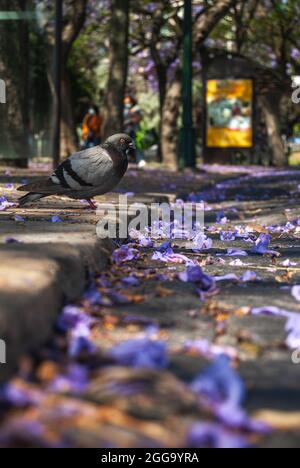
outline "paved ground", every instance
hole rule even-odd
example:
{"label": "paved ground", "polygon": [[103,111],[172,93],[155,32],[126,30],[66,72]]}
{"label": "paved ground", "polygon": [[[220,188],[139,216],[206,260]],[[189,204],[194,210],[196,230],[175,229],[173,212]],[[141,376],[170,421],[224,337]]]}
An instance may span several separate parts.
{"label": "paved ground", "polygon": [[[300,447],[300,366],[291,362],[292,349],[288,349],[283,310],[297,315],[292,325],[293,338],[300,338],[297,317],[300,307],[290,288],[300,284],[300,229],[296,222],[300,217],[300,171],[256,171],[251,168],[205,168],[202,174],[177,176],[170,173],[148,171],[144,173],[132,170],[120,188],[123,193],[133,192],[131,199],[144,201],[186,199],[206,200],[206,233],[214,242],[209,250],[196,253],[188,249],[184,241],[173,242],[174,254],[184,254],[212,278],[235,274],[239,280],[231,278],[217,282],[218,288],[201,300],[197,292],[197,283],[179,281],[178,276],[187,266],[173,254],[168,262],[153,260],[153,253],[162,242],[157,242],[154,248],[136,246],[138,258],[103,269],[114,248],[106,243],[96,267],[91,268],[95,253],[95,214],[83,211],[81,203],[57,199],[43,202],[39,207],[24,211],[14,208],[0,212],[1,259],[0,284],[1,299],[0,328],[17,333],[21,323],[28,336],[37,335],[32,325],[42,330],[44,317],[48,315],[47,330],[34,345],[34,353],[22,358],[19,374],[3,397],[0,445],[105,447],[231,445],[247,444],[265,447]],[[190,385],[221,352],[230,355],[232,364],[245,382],[247,390],[246,409],[252,417],[268,423],[274,429],[267,435],[241,427],[237,430],[217,412],[215,398],[213,407],[200,402]],[[66,335],[57,330],[45,347],[37,346],[48,337],[63,295],[79,316]],[[78,267],[76,288],[70,284],[57,295],[57,283],[65,283],[76,265],[82,265],[82,243],[94,246],[84,265],[92,270],[91,290],[79,299],[84,283],[84,273]],[[37,312],[34,298],[26,308],[5,295],[15,288],[21,296],[25,290],[48,299]],[[0,177],[3,194],[14,201],[16,193],[7,183],[15,184],[28,173]],[[251,252],[258,235],[271,233],[270,253],[256,254]],[[225,400],[234,392],[234,378],[218,376],[219,391]],[[189,435],[195,423],[215,421],[200,439],[192,443]],[[220,240],[220,231],[241,233],[240,225],[249,229],[245,239]],[[164,365],[162,349],[152,350],[151,343],[167,343],[169,363],[166,370],[156,369]],[[277,307],[277,316],[251,315],[252,308]],[[135,368],[137,356],[153,360],[154,352],[155,369]],[[66,270],[65,250],[68,246],[78,261],[69,262]],[[229,248],[246,251],[248,256],[226,255]],[[240,280],[247,271],[255,273],[254,280],[245,282]],[[2,317],[11,317],[14,307],[14,320],[5,328]],[[8,236],[24,242],[20,245],[5,243]],[[124,348],[112,356],[111,350],[126,341]],[[57,214],[64,222],[52,223],[50,219]],[[135,341],[130,347],[127,340],[138,340],[145,342],[145,348]],[[15,214],[25,218],[25,222],[15,222]],[[238,412],[235,405],[230,411],[231,417]],[[92,320],[86,333],[86,317]],[[211,386],[209,394],[213,398],[215,388]],[[108,200],[116,201],[116,193]],[[56,304],[50,304],[55,296]]]}

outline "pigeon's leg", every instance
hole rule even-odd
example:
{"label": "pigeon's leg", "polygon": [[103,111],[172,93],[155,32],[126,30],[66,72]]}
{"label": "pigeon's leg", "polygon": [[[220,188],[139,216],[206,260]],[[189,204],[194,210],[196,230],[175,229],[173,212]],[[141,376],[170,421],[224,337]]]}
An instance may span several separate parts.
{"label": "pigeon's leg", "polygon": [[98,208],[96,203],[92,200],[91,199],[87,199],[87,201],[89,205],[92,210],[97,210],[97,208]]}

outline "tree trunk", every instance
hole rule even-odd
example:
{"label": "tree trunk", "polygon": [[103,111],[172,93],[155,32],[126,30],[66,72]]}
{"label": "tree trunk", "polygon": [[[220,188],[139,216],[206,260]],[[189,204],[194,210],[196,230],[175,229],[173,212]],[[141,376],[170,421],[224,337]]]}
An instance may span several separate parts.
{"label": "tree trunk", "polygon": [[264,117],[267,131],[269,149],[271,153],[271,160],[273,165],[281,167],[287,165],[287,158],[285,152],[284,144],[281,136],[280,115],[280,111],[278,103],[278,98],[273,96],[262,96],[260,100],[263,116]]}
{"label": "tree trunk", "polygon": [[[85,23],[88,0],[64,0],[63,4],[64,8],[64,16],[62,36],[62,56],[61,61],[62,65],[61,76],[61,140],[60,144],[61,148],[61,156],[66,157],[75,152],[78,148],[78,144],[73,111],[71,87],[67,63],[74,43],[81,31]],[[48,70],[48,78],[53,100],[55,99],[55,87],[53,78],[54,34],[53,27],[49,26],[47,30],[47,39],[49,51]],[[54,131],[53,136],[54,139]]]}
{"label": "tree trunk", "polygon": [[105,120],[103,128],[103,137],[104,139],[113,134],[123,131],[124,115],[124,97],[126,88],[128,65],[128,50],[129,28],[129,18],[130,0],[111,0],[110,48],[109,59],[110,67],[105,99],[104,112]]}
{"label": "tree trunk", "polygon": [[[156,67],[158,83],[159,87],[159,102],[160,112],[159,131],[159,135],[162,135],[163,127],[163,114],[167,88],[167,72],[166,68],[159,65],[156,66]],[[161,163],[163,160],[163,154],[161,137],[159,140],[157,156],[157,161]]]}
{"label": "tree trunk", "polygon": [[62,70],[61,89],[61,106],[62,104],[61,113],[61,155],[63,158],[68,156],[75,152],[78,148],[78,141],[76,131],[76,127],[74,119],[72,102],[71,87],[69,73],[67,68],[64,65]]}
{"label": "tree trunk", "polygon": [[177,159],[178,131],[178,120],[180,112],[180,107],[182,96],[182,78],[181,67],[178,67],[174,74],[174,77],[169,84],[167,91],[163,108],[162,119],[162,126],[161,141],[164,165],[171,169],[176,170],[178,166]]}

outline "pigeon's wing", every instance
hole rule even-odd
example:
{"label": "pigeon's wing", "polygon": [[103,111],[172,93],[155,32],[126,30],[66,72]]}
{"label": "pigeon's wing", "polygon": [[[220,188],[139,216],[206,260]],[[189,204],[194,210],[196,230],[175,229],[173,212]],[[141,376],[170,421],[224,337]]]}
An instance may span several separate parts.
{"label": "pigeon's wing", "polygon": [[[86,187],[99,187],[107,182],[107,178],[113,169],[113,162],[107,150],[97,145],[96,147],[77,153],[72,156],[62,165],[63,173],[65,180],[72,190],[81,190]],[[61,175],[61,168],[59,171]]]}
{"label": "pigeon's wing", "polygon": [[105,149],[98,146],[93,148],[76,153],[62,163],[49,178],[30,184],[19,187],[18,190],[43,194],[67,194],[71,192],[78,191],[95,187],[99,187],[107,181],[107,177],[109,173],[113,168],[113,162]]}

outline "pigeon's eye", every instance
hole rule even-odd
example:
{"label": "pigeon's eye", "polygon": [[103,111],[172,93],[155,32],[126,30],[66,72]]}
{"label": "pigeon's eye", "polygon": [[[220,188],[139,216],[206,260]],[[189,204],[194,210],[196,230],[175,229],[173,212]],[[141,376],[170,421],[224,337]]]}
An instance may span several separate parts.
{"label": "pigeon's eye", "polygon": [[121,138],[120,140],[120,144],[123,145],[125,145],[126,142],[124,138]]}

